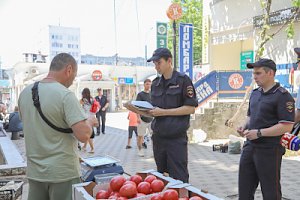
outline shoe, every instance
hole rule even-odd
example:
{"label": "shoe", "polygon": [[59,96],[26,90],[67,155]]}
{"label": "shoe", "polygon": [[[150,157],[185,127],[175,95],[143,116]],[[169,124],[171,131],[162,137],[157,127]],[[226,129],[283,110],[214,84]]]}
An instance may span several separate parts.
{"label": "shoe", "polygon": [[94,150],[92,150],[87,153],[94,154]]}
{"label": "shoe", "polygon": [[86,151],[86,147],[82,147],[82,151],[86,152],[84,151]]}
{"label": "shoe", "polygon": [[142,143],[142,145],[144,149],[147,149],[147,145],[144,141],[144,143]]}
{"label": "shoe", "polygon": [[96,135],[99,136],[100,134],[100,132],[97,132]]}
{"label": "shoe", "polygon": [[128,145],[127,144],[126,149],[131,149],[132,147]]}
{"label": "shoe", "polygon": [[102,134],[105,134],[105,132],[102,132]]}
{"label": "shoe", "polygon": [[144,155],[143,150],[138,150],[138,154],[140,157],[144,157]]}

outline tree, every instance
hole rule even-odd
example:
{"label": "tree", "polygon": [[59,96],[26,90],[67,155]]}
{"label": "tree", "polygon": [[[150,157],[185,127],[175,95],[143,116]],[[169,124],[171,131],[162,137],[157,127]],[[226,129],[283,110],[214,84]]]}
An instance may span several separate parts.
{"label": "tree", "polygon": [[[173,3],[177,3],[181,5],[183,12],[182,18],[181,19],[176,21],[177,29],[180,22],[181,23],[192,23],[194,27],[193,32],[194,37],[193,38],[193,48],[194,56],[193,60],[195,65],[198,64],[202,63],[202,0],[172,0]],[[169,28],[168,33],[168,48],[173,51],[173,29]],[[169,21],[169,26],[170,27],[174,26],[172,25],[173,21]],[[178,56],[178,41],[177,44],[177,53],[176,53]]]}
{"label": "tree", "polygon": [[[300,11],[300,0],[291,0],[292,6],[296,8],[289,19],[288,19],[274,31],[270,32],[270,27],[269,23],[270,15],[270,9],[272,4],[272,0],[260,0],[260,4],[263,10],[263,24],[260,33],[257,50],[255,54],[255,59],[256,61],[261,57],[264,55],[265,45],[271,40],[285,27],[288,27],[285,29],[287,33],[287,38],[292,38],[294,35],[294,22],[296,18]],[[250,86],[247,90],[243,100],[241,104],[239,106],[236,112],[233,116],[233,117],[228,120],[227,120],[225,124],[230,127],[234,127],[237,120],[243,113],[242,114],[242,109],[249,97],[254,85],[254,81],[253,80]]]}

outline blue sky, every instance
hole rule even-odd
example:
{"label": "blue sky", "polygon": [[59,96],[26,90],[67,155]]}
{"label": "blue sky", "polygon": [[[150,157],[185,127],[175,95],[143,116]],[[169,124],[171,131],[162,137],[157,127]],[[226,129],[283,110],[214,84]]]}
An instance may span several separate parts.
{"label": "blue sky", "polygon": [[[48,25],[58,25],[70,27],[79,27],[81,30],[81,48],[82,54],[86,53],[107,56],[112,56],[116,52],[115,47],[114,22],[114,0],[11,0],[0,0],[0,55],[3,66],[11,66],[22,59],[22,53],[27,52],[36,52],[40,49],[43,54],[48,54]],[[144,57],[144,48],[146,43],[148,46],[148,54],[151,55],[156,46],[156,22],[168,22],[169,20],[166,15],[166,11],[172,0],[115,0],[116,4],[117,38],[117,47],[119,55],[133,57],[139,56]],[[137,7],[138,13],[136,12]]]}

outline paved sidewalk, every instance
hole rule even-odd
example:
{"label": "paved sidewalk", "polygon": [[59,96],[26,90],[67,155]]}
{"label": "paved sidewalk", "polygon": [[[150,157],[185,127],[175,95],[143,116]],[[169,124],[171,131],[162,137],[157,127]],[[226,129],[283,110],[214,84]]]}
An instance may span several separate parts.
{"label": "paved sidewalk", "polygon": [[[189,144],[189,161],[190,183],[199,188],[207,190],[212,194],[221,198],[228,199],[237,199],[238,183],[237,177],[238,173],[238,166],[240,154],[236,155],[225,153],[213,152],[211,147],[213,143],[217,143],[221,142],[216,140],[214,141],[198,144]],[[151,147],[150,143],[148,148],[145,152],[145,157],[138,157],[138,152],[135,143],[136,141],[134,136],[132,142],[133,149],[125,149],[127,142],[128,133],[127,132],[128,121],[126,112],[121,113],[107,113],[107,127],[106,134],[95,137],[95,155],[110,155],[120,160],[125,171],[130,174],[133,174],[138,171],[150,169],[156,169]],[[282,182],[283,199],[288,199],[295,200],[299,199],[300,193],[299,189],[300,181],[297,176],[299,172],[298,168],[300,165],[299,157],[295,157],[291,159],[284,158],[282,165]],[[258,190],[255,199],[262,199],[260,190]],[[81,152],[82,156],[90,156],[92,154]]]}

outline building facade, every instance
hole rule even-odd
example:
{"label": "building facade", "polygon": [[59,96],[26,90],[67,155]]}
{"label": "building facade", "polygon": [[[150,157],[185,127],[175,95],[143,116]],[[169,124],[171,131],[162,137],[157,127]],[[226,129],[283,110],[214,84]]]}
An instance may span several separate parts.
{"label": "building facade", "polygon": [[80,32],[80,28],[76,28],[57,26],[49,26],[49,55],[50,63],[54,56],[60,53],[65,52],[70,54],[76,59],[77,63],[81,63],[81,57]]}
{"label": "building facade", "polygon": [[[263,14],[263,9],[261,8],[259,0],[246,0],[242,1],[230,0],[210,0],[204,1],[203,32],[203,66],[210,71],[215,70],[244,70],[247,62],[252,62],[255,58],[255,53],[258,49],[260,30],[261,32],[261,18]],[[262,57],[271,58],[279,65],[285,66],[285,68],[291,68],[292,64],[295,60],[295,56],[293,49],[300,46],[300,15],[294,23],[295,35],[293,39],[288,39],[285,31],[285,27],[275,35],[273,39],[266,43],[264,53]],[[271,8],[270,28],[269,33],[274,33],[281,27],[285,20],[291,16],[293,10],[291,1],[273,0]]]}

